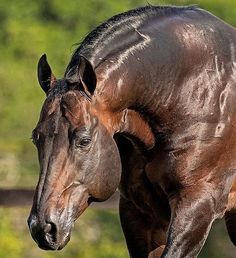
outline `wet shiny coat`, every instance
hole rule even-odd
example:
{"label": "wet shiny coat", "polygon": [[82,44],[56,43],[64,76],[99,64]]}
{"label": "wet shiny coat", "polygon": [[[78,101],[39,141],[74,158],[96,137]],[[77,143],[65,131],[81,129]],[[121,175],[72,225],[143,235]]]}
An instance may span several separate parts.
{"label": "wet shiny coat", "polygon": [[75,52],[67,68],[63,79],[57,80],[52,74],[45,55],[39,60],[39,79],[41,86],[47,95],[38,125],[34,131],[33,137],[38,148],[41,173],[29,221],[32,236],[43,249],[60,249],[68,242],[72,223],[92,201],[101,201],[107,199],[119,185],[120,195],[120,218],[130,255],[135,258],[150,257],[174,258],[187,257],[196,257],[202,248],[214,220],[225,215],[229,234],[234,244],[236,243],[236,180],[236,54],[236,33],[235,29],[204,10],[193,7],[156,7],[148,6],[115,16],[89,34]]}

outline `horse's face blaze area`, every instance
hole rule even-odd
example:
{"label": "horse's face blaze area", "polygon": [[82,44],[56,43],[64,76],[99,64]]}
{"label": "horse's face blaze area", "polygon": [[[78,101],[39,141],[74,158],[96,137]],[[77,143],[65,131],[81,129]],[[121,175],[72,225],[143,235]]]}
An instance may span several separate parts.
{"label": "horse's face blaze area", "polygon": [[40,167],[40,174],[38,184],[36,189],[31,213],[28,219],[28,223],[33,239],[36,241],[40,248],[54,250],[61,249],[66,245],[69,240],[72,227],[74,222],[92,201],[101,201],[105,200],[111,196],[117,188],[120,181],[121,166],[120,158],[116,144],[106,128],[92,111],[92,103],[78,91],[74,90],[62,94],[47,98],[43,106],[38,124],[33,132],[33,141],[37,148]]}

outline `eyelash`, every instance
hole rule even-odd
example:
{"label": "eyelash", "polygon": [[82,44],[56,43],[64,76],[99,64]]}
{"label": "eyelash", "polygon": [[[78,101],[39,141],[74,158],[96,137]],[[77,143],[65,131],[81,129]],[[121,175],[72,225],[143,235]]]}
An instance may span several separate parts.
{"label": "eyelash", "polygon": [[87,137],[83,137],[81,138],[75,139],[75,147],[78,148],[82,149],[87,147],[89,146],[91,142],[91,138]]}

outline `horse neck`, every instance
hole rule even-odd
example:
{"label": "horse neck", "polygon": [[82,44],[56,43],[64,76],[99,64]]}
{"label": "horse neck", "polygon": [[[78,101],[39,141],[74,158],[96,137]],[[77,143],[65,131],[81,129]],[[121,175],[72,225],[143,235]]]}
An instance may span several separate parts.
{"label": "horse neck", "polygon": [[108,79],[104,80],[104,74],[97,74],[98,79],[98,83],[94,98],[94,104],[96,111],[96,115],[99,116],[103,123],[111,134],[122,133],[132,135],[140,140],[148,149],[154,146],[155,138],[152,127],[147,120],[149,120],[147,116],[140,112],[141,108],[148,108],[149,102],[153,96],[153,92],[146,82],[147,78],[145,78],[144,74],[148,74],[145,71],[136,73],[138,68],[133,65],[129,68],[129,73],[122,71],[122,76],[119,70]]}

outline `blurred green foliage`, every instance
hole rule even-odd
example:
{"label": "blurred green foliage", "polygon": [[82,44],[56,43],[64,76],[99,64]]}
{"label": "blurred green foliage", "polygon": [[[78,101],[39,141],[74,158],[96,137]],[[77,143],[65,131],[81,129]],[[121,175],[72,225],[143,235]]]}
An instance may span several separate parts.
{"label": "blurred green foliage", "polygon": [[[36,186],[38,168],[36,152],[30,140],[31,132],[38,119],[40,108],[45,97],[36,80],[36,70],[37,62],[42,53],[46,53],[56,75],[62,77],[66,66],[75,47],[93,28],[108,18],[120,12],[149,3],[154,4],[170,4],[179,5],[196,4],[210,11],[232,25],[236,25],[236,0],[198,0],[194,1],[180,0],[157,1],[153,0],[87,0],[83,1],[79,0],[34,0],[0,0],[0,7],[0,129],[0,187],[27,186]],[[98,257],[103,258],[124,257],[128,256],[119,224],[117,213],[88,211],[81,219],[79,224],[73,232],[71,241],[65,249],[58,253],[45,252],[38,249],[31,239],[25,222],[29,211],[28,209],[0,209],[0,258],[35,257],[82,257],[87,258]],[[221,223],[219,225],[209,239],[206,247],[200,257],[226,258],[233,257],[231,245]],[[218,234],[222,231],[222,237]]]}

